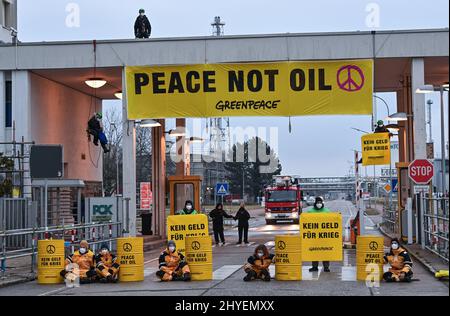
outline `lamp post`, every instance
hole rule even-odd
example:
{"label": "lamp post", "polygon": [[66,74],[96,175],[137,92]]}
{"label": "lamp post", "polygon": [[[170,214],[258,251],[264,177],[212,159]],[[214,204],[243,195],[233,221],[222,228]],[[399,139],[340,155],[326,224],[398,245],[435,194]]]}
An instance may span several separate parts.
{"label": "lamp post", "polygon": [[[391,186],[391,190],[389,192],[389,202],[388,205],[390,210],[392,207],[392,157],[390,157],[389,166],[389,185]],[[389,107],[386,101],[382,98],[376,95],[373,96],[378,99],[379,99],[385,104],[387,111],[387,116],[389,119],[390,115],[390,112]],[[378,189],[377,187],[377,191],[378,193]],[[391,149],[392,148],[388,149],[391,150]],[[375,177],[375,172],[374,175]]]}

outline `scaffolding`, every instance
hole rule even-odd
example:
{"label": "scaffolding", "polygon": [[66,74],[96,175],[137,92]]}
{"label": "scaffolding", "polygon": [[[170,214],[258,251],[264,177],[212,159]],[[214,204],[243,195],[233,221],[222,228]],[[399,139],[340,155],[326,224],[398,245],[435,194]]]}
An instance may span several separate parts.
{"label": "scaffolding", "polygon": [[14,140],[10,142],[0,142],[1,147],[4,151],[0,151],[0,157],[1,161],[0,168],[0,183],[2,187],[0,197],[14,198],[31,198],[31,181],[26,180],[30,180],[29,159],[30,159],[29,152],[29,146],[34,144],[34,141],[30,142],[25,141],[23,136],[20,142]]}

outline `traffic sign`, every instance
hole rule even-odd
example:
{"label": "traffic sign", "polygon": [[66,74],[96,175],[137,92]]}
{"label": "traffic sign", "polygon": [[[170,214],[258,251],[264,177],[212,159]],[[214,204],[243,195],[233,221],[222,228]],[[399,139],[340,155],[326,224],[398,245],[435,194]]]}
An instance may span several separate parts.
{"label": "traffic sign", "polygon": [[395,193],[398,192],[398,179],[392,179],[391,183],[392,191],[393,192]]}
{"label": "traffic sign", "polygon": [[391,191],[391,184],[387,183],[383,186],[383,190],[384,189],[386,193],[390,193]]}
{"label": "traffic sign", "polygon": [[228,195],[229,188],[229,184],[227,183],[216,183],[216,195]]}
{"label": "traffic sign", "polygon": [[414,185],[414,194],[418,194],[422,193],[424,194],[428,193],[430,189],[428,185]]}
{"label": "traffic sign", "polygon": [[432,178],[434,174],[434,167],[433,165],[429,160],[425,159],[417,159],[410,163],[410,164],[408,168],[408,174],[411,179],[417,184],[428,184]]}

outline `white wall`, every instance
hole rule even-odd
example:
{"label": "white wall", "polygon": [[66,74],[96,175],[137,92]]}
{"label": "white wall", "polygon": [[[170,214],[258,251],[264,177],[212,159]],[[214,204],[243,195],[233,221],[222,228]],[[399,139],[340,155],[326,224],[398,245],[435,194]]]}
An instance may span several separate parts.
{"label": "white wall", "polygon": [[[31,73],[30,77],[31,81],[31,133],[32,139],[38,144],[63,144],[64,148],[64,162],[68,163],[66,178],[87,180],[90,181],[102,181],[102,158],[103,152],[100,146],[96,147],[92,143],[88,144],[86,133],[86,128],[87,122],[95,111],[101,111],[102,106],[101,100],[92,98],[87,95],[52,81]],[[82,154],[85,154],[85,160],[82,159]],[[91,153],[92,163],[91,161],[89,151]]]}

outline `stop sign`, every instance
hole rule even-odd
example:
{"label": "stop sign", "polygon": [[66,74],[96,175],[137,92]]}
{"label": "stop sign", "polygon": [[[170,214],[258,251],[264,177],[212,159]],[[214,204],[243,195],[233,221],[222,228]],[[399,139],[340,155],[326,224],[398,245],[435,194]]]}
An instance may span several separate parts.
{"label": "stop sign", "polygon": [[429,182],[432,178],[434,174],[434,167],[432,163],[426,159],[417,159],[410,163],[410,164],[408,168],[408,173],[410,178],[417,184],[428,184]]}

